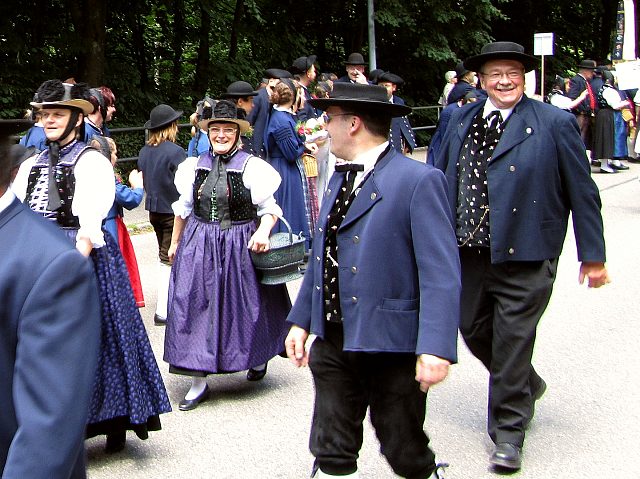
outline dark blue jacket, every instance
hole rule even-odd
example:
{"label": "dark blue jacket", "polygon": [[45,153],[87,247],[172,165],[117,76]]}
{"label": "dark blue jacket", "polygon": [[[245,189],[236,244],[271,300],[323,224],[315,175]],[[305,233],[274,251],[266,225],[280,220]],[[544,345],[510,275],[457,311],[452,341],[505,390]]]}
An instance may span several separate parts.
{"label": "dark blue jacket", "polygon": [[[459,260],[451,214],[446,201],[446,182],[442,173],[432,167],[410,159],[390,149],[388,153],[380,160],[356,197],[338,231],[340,305],[344,318],[344,350],[349,351],[422,353],[435,355],[455,362],[457,330],[459,318],[460,279]],[[323,275],[324,247],[327,217],[336,199],[345,173],[335,173],[331,179],[320,212],[308,267],[296,301],[287,320],[323,338],[325,325],[323,293]]]}
{"label": "dark blue jacket", "polygon": [[146,193],[145,210],[156,213],[173,214],[171,204],[178,199],[179,195],[174,183],[175,173],[179,165],[186,157],[185,149],[170,141],[165,141],[156,146],[145,145],[139,152],[138,166],[143,175],[144,189]]}
{"label": "dark blue jacket", "polygon": [[[590,175],[590,169],[575,117],[571,114],[546,103],[530,99],[525,96],[517,105],[507,121],[499,143],[495,149],[487,169],[487,176],[490,212],[491,256],[493,264],[508,261],[533,261],[557,258],[561,253],[567,229],[568,218],[571,211],[579,261],[605,262],[605,249],[599,192]],[[448,182],[450,212],[456,214],[458,183],[457,165],[462,147],[474,117],[484,105],[485,100],[465,105],[453,113],[434,166],[445,172]]]}

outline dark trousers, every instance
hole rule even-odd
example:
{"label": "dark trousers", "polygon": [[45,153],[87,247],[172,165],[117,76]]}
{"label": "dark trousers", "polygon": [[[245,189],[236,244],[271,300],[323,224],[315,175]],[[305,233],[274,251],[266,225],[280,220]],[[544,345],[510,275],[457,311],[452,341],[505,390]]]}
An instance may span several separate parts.
{"label": "dark trousers", "polygon": [[149,220],[155,232],[159,248],[159,259],[164,264],[170,265],[168,257],[168,250],[171,244],[171,240],[173,229],[174,215],[170,213],[159,213],[149,212]]}
{"label": "dark trousers", "polygon": [[317,338],[311,347],[309,365],[312,372],[315,386],[315,404],[310,439],[310,448],[321,471],[333,475],[346,475],[356,471],[358,454],[363,442],[363,421],[369,406],[371,420],[381,445],[381,451],[396,474],[408,478],[427,478],[435,468],[435,456],[428,446],[429,440],[423,429],[426,407],[426,394],[421,392],[415,378],[416,355],[404,353],[381,353],[343,352],[342,324],[326,323],[325,339]]}
{"label": "dark trousers", "polygon": [[595,119],[591,114],[575,114],[576,118],[580,130],[580,134],[583,141],[586,149],[592,150],[592,133],[594,129]]}
{"label": "dark trousers", "polygon": [[550,299],[556,272],[557,259],[541,261],[519,261],[491,264],[489,248],[460,248],[462,282],[460,331],[468,347],[475,356],[482,361],[490,374],[488,413],[488,433],[495,443],[508,442],[521,447],[524,440],[524,426],[530,417],[532,402],[531,393],[540,386],[541,380],[531,364],[537,325]]}

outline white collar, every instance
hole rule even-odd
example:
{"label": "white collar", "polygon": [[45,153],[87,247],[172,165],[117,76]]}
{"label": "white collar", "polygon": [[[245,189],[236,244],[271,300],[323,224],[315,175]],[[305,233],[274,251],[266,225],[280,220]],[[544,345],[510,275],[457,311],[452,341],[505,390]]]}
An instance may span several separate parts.
{"label": "white collar", "polygon": [[[513,107],[506,109],[500,109],[493,104],[490,98],[487,99],[484,105],[483,114],[483,118],[485,118],[492,112],[498,110],[502,117],[502,122],[506,121],[513,111],[515,107],[515,104]],[[522,100],[522,96],[516,103],[516,105]]]}

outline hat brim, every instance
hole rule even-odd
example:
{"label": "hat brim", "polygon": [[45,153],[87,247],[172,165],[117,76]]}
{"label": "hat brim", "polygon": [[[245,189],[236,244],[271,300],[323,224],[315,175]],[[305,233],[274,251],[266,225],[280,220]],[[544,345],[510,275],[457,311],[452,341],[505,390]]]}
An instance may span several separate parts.
{"label": "hat brim", "polygon": [[0,122],[0,136],[7,136],[19,133],[27,130],[33,126],[34,122],[30,120],[26,119],[2,119]]}
{"label": "hat brim", "polygon": [[250,123],[245,120],[236,119],[216,118],[210,118],[208,119],[202,120],[198,123],[198,127],[202,130],[206,131],[211,123],[233,123],[237,124],[240,128],[240,133],[246,133],[250,128]]}
{"label": "hat brim", "polygon": [[172,123],[182,116],[183,111],[175,111],[175,113],[170,117],[155,125],[150,119],[144,124],[144,128],[150,130],[158,129],[164,126],[168,125]]}
{"label": "hat brim", "polygon": [[224,99],[225,98],[242,98],[256,96],[260,93],[257,91],[252,91],[250,92],[242,92],[234,93],[236,92],[229,93],[229,92],[221,94],[220,97]]}
{"label": "hat brim", "polygon": [[464,60],[464,66],[471,71],[480,72],[484,64],[489,61],[498,60],[512,60],[517,61],[523,64],[525,71],[530,71],[535,69],[540,65],[540,60],[536,57],[527,54],[515,52],[491,52],[472,56]]}
{"label": "hat brim", "polygon": [[395,104],[388,101],[380,101],[356,99],[351,99],[319,98],[308,100],[308,103],[314,107],[326,111],[329,107],[334,106],[353,110],[355,114],[359,111],[372,111],[392,117],[396,117],[405,116],[412,112],[412,108],[406,105]]}
{"label": "hat brim", "polygon": [[76,108],[81,110],[83,114],[88,115],[92,113],[94,109],[94,107],[89,101],[81,99],[72,99],[70,100],[59,101],[51,102],[31,102],[30,105],[34,107],[39,109],[54,108]]}

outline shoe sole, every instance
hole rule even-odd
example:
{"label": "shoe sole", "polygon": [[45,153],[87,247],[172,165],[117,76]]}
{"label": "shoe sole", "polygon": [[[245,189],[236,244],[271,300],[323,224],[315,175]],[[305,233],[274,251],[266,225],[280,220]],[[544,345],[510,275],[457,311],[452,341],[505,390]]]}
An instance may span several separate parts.
{"label": "shoe sole", "polygon": [[512,471],[516,471],[521,469],[521,464],[516,463],[509,461],[497,458],[491,458],[490,461],[493,466],[497,468],[506,469]]}

